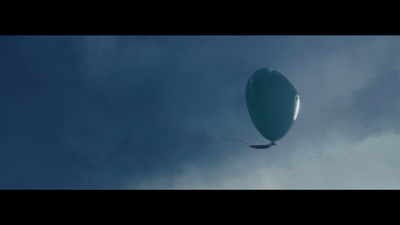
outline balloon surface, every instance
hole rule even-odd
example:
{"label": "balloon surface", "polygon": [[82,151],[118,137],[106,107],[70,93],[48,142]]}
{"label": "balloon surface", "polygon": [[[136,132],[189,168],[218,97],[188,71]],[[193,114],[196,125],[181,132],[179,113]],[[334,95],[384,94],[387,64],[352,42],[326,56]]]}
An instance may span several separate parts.
{"label": "balloon surface", "polygon": [[275,141],[280,139],[288,132],[297,116],[300,103],[298,93],[296,89],[287,78],[283,76],[280,72],[268,68],[264,68],[258,70],[252,74],[248,81],[246,88],[246,100],[248,109],[252,122],[260,133],[267,139],[271,141]]}

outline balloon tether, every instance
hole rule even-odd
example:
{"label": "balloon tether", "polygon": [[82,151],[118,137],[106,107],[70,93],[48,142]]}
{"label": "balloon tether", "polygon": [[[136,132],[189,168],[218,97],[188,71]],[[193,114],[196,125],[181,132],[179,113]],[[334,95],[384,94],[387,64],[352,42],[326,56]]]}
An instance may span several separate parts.
{"label": "balloon tether", "polygon": [[[227,138],[220,138],[212,141],[202,142],[193,140],[181,131],[174,127],[167,125],[168,126],[172,129],[173,129],[179,134],[183,137],[190,142],[194,144],[200,144],[202,145],[214,143],[220,141],[234,141],[242,143],[247,145],[252,148],[257,149],[264,149],[269,148],[272,146],[276,146],[276,145],[275,141],[271,141],[269,144],[265,145],[253,145],[248,143],[244,141],[239,139]],[[153,109],[153,113],[155,117],[156,114],[156,111],[154,107]]]}

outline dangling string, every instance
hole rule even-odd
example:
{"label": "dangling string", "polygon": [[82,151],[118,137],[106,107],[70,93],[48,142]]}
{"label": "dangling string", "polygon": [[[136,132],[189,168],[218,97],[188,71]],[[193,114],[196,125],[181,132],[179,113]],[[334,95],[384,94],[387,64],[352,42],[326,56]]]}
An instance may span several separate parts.
{"label": "dangling string", "polygon": [[[183,137],[190,142],[194,144],[198,144],[202,145],[209,144],[221,141],[234,141],[242,143],[247,145],[252,148],[257,149],[266,149],[271,147],[272,146],[276,146],[276,142],[272,141],[268,144],[264,145],[252,145],[244,141],[239,139],[227,138],[220,138],[215,140],[204,142],[197,141],[193,140],[181,131],[174,127],[167,125],[170,128],[174,130]],[[153,112],[154,116],[156,115],[155,110],[155,108],[153,108]]]}

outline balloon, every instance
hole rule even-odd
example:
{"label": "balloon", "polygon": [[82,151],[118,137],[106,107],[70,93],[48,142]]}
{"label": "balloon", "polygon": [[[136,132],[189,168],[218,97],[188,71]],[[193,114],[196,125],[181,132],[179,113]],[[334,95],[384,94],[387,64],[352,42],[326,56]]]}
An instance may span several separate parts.
{"label": "balloon", "polygon": [[248,81],[246,88],[246,100],[249,113],[252,121],[258,131],[267,139],[275,143],[274,141],[281,139],[289,130],[297,116],[299,109],[300,102],[297,90],[286,77],[285,77],[278,71],[267,68],[263,68],[258,70],[252,74]]}

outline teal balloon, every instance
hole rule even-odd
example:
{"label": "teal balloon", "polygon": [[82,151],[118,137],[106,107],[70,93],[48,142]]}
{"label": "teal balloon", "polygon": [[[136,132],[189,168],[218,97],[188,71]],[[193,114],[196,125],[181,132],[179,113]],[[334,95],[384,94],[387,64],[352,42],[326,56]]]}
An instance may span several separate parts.
{"label": "teal balloon", "polygon": [[299,109],[300,102],[297,90],[288,79],[279,72],[268,68],[264,68],[258,70],[251,75],[247,83],[246,90],[246,102],[251,119],[256,128],[262,135],[262,136],[271,141],[275,141],[281,139],[290,129],[296,119]]}

